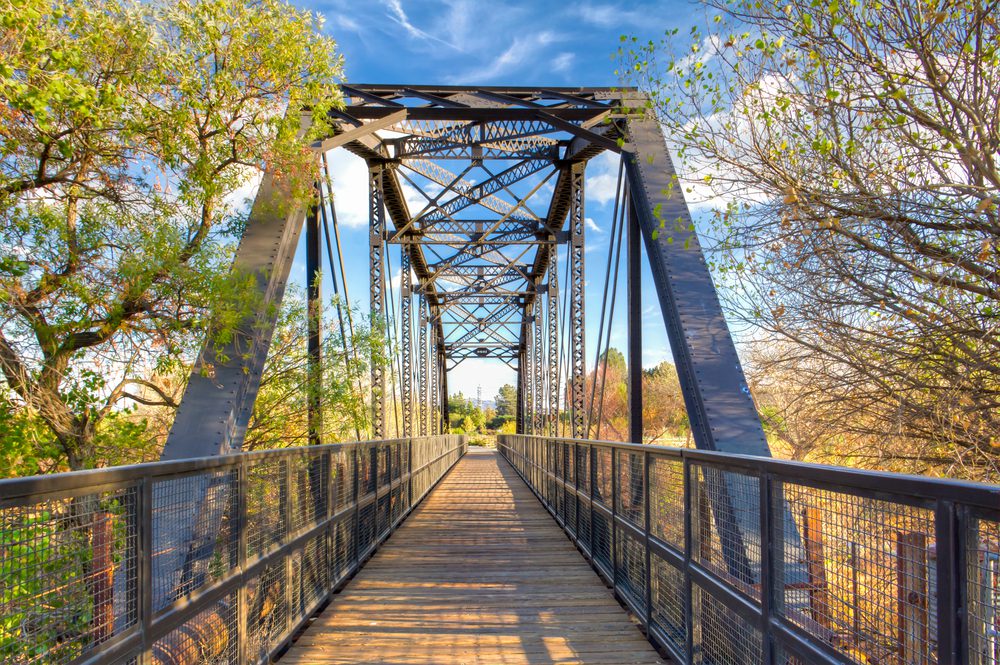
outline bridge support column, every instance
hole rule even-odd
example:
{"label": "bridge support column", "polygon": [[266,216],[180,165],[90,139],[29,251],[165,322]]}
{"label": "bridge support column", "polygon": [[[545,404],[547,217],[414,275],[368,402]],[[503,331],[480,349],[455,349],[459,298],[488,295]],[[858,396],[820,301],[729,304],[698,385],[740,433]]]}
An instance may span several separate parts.
{"label": "bridge support column", "polygon": [[401,289],[400,316],[401,390],[402,420],[402,434],[405,438],[413,435],[412,418],[412,397],[413,393],[412,378],[412,353],[411,348],[412,326],[411,299],[411,273],[409,245],[403,244],[401,254]]}
{"label": "bridge support column", "polygon": [[585,363],[584,254],[584,237],[585,219],[584,196],[584,162],[571,165],[571,194],[569,223],[570,239],[569,252],[570,272],[569,316],[570,338],[570,382],[572,437],[578,439],[588,438],[586,427],[585,378],[586,367]]}
{"label": "bridge support column", "polygon": [[440,400],[441,426],[440,433],[447,434],[450,430],[450,422],[448,404],[447,371],[447,359],[443,351],[440,351],[438,355],[438,369],[440,376],[439,380]]}
{"label": "bridge support column", "polygon": [[633,205],[629,201],[627,213],[627,265],[628,351],[628,384],[629,442],[643,443],[643,432],[642,359],[641,268],[641,237]]}
{"label": "bridge support column", "polygon": [[548,382],[548,427],[550,436],[558,436],[560,394],[558,319],[558,246],[553,244],[549,258],[548,273],[548,286],[546,295],[547,311],[547,333],[548,337],[547,360]]}
{"label": "bridge support column", "polygon": [[542,433],[543,423],[542,417],[543,411],[543,376],[544,372],[543,359],[543,333],[542,324],[543,312],[541,296],[542,280],[541,276],[536,280],[535,287],[536,293],[533,310],[534,314],[532,342],[533,361],[532,366],[532,392],[531,433],[537,435]]}
{"label": "bridge support column", "polygon": [[308,440],[310,445],[319,445],[322,439],[322,419],[321,408],[322,372],[321,339],[322,317],[320,231],[318,207],[314,206],[309,212],[306,222],[307,325],[308,336],[307,347],[308,359],[307,384],[307,404]]}
{"label": "bridge support column", "polygon": [[[369,183],[370,205],[369,216],[370,236],[370,309],[371,325],[385,325],[385,281],[383,256],[385,244],[385,215],[383,181],[384,166],[369,166]],[[385,395],[386,381],[382,359],[374,355],[371,359],[372,429],[372,438],[379,439],[384,438],[386,409]]]}
{"label": "bridge support column", "polygon": [[429,433],[427,420],[428,416],[428,362],[427,335],[428,323],[426,299],[421,295],[418,301],[419,317],[418,365],[417,372],[419,411],[419,426],[418,431],[420,436],[425,436]]}

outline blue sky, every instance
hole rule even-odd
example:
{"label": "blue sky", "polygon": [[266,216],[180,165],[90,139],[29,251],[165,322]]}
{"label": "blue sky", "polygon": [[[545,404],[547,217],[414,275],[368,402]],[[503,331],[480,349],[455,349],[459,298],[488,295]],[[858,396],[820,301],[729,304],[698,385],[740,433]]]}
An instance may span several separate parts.
{"label": "blue sky", "polygon": [[[572,86],[611,86],[616,84],[614,56],[622,34],[655,40],[673,26],[685,28],[696,19],[697,5],[686,2],[585,3],[537,2],[496,3],[483,0],[371,0],[364,2],[321,0],[300,4],[326,16],[325,31],[337,40],[349,82],[368,83]],[[334,177],[335,201],[341,222],[351,300],[363,310],[367,310],[368,279],[367,196],[364,162],[340,150],[331,154]],[[607,153],[588,166],[587,199],[587,296],[588,366],[594,362],[603,282],[608,251],[617,161]],[[469,360],[449,373],[449,390],[474,396],[481,385],[483,398],[492,398],[501,384],[514,382],[514,373],[498,362]],[[644,365],[651,366],[671,356],[647,265],[644,278]],[[611,339],[611,345],[624,350],[624,274]],[[293,271],[293,280],[305,283],[304,261],[299,260]]]}

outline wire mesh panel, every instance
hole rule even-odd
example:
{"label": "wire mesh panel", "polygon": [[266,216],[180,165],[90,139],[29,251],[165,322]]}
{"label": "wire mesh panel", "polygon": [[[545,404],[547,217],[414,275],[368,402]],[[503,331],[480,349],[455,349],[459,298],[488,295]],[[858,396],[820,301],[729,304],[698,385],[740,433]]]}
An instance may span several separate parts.
{"label": "wire mesh panel", "polygon": [[[584,554],[648,628],[648,635],[683,664],[725,665],[762,662],[803,665],[819,662],[906,665],[957,663],[1000,665],[1000,487],[643,445],[588,441],[574,443],[578,483],[588,482],[592,500],[579,502],[579,543]],[[567,474],[566,439],[539,448],[530,444],[548,440],[519,435],[498,437],[500,452],[517,468],[540,468],[540,476],[521,474],[559,517],[571,515],[564,491],[547,494],[541,490]],[[550,463],[540,457],[555,451],[558,457]]]}
{"label": "wire mesh panel", "polygon": [[646,606],[645,594],[647,579],[645,563],[645,547],[643,542],[639,540],[629,531],[618,526],[616,537],[616,560],[615,589],[628,599],[633,608],[640,614],[645,614]]}
{"label": "wire mesh panel", "polygon": [[591,543],[591,534],[592,530],[591,523],[591,518],[592,505],[590,500],[580,498],[578,501],[578,531],[577,536],[579,546],[584,549],[586,554],[590,555]]}
{"label": "wire mesh panel", "polygon": [[637,526],[643,526],[645,497],[643,456],[638,453],[618,450],[617,468],[618,478],[617,491],[615,498],[617,514]]}
{"label": "wire mesh panel", "polygon": [[327,474],[329,473],[328,458],[322,454],[304,454],[287,459],[290,470],[290,497],[289,534],[294,535],[311,526],[317,524],[325,518],[329,485]]}
{"label": "wire mesh panel", "polygon": [[152,662],[157,663],[198,663],[206,665],[229,665],[238,663],[238,607],[236,594],[231,594],[213,603],[209,608],[198,613],[182,626],[168,633],[154,644],[152,650]]}
{"label": "wire mesh panel", "polygon": [[686,644],[687,634],[687,615],[684,600],[687,594],[684,577],[681,571],[656,554],[652,554],[650,559],[651,567],[651,615],[652,627],[659,637],[675,656],[683,662],[687,662]]}
{"label": "wire mesh panel", "polygon": [[68,663],[99,650],[101,645],[133,627],[138,619],[137,588],[137,487],[132,486],[64,498],[27,501],[20,505],[0,508],[0,662],[24,664],[41,663]]}
{"label": "wire mesh panel", "polygon": [[[31,478],[0,480],[0,662],[20,665],[73,663],[112,664],[151,662],[155,665],[258,663],[269,659],[339,584],[358,569],[358,539],[373,548],[378,508],[385,531],[404,518],[413,489],[408,465],[410,457],[424,459],[422,485],[428,490],[466,451],[463,437],[440,436],[375,443],[351,444],[237,454],[211,459],[185,460]],[[359,468],[372,490],[358,509]],[[376,450],[387,469],[395,465],[399,471],[379,470]],[[377,501],[374,492],[376,479],[381,480]]]}
{"label": "wire mesh panel", "polygon": [[246,524],[247,556],[252,557],[265,554],[281,543],[287,534],[287,520],[289,516],[285,511],[287,493],[286,460],[278,458],[265,458],[250,461],[247,466],[246,501]]}
{"label": "wire mesh panel", "polygon": [[[971,530],[966,546],[972,555],[968,557],[968,571],[967,596],[969,600],[968,638],[969,642],[969,662],[973,665],[1000,665],[1000,513],[981,511],[975,518],[975,529]],[[932,608],[932,619],[936,619],[936,603]]]}
{"label": "wire mesh panel", "polygon": [[649,493],[651,534],[679,552],[683,552],[685,544],[684,531],[685,520],[683,463],[680,458],[652,455],[650,461]]}
{"label": "wire mesh panel", "polygon": [[326,565],[328,542],[325,533],[321,532],[291,555],[291,581],[293,592],[291,616],[294,623],[308,618],[325,597],[331,586],[330,572]]}
{"label": "wire mesh panel", "polygon": [[269,655],[288,634],[290,626],[288,599],[285,586],[292,581],[286,579],[286,563],[283,557],[274,557],[261,573],[251,578],[246,585],[247,607],[247,645],[248,662],[254,663],[265,662]]}
{"label": "wire mesh panel", "polygon": [[238,565],[238,469],[224,469],[209,473],[200,473],[154,481],[152,485],[152,609],[156,611],[164,609],[177,600],[229,575]]}
{"label": "wire mesh panel", "polygon": [[693,631],[693,662],[697,665],[742,665],[762,662],[763,637],[759,628],[723,603],[709,592],[694,584],[692,598],[694,622]]}
{"label": "wire mesh panel", "polygon": [[693,515],[692,548],[696,560],[729,584],[752,597],[759,597],[761,553],[761,540],[759,514],[760,499],[759,479],[753,476],[708,465],[691,465],[691,484],[696,487],[696,499],[692,504]]}
{"label": "wire mesh panel", "polygon": [[838,644],[858,663],[892,657],[906,665],[936,663],[930,608],[930,571],[934,548],[935,531],[933,510],[896,502],[857,496],[834,490],[812,488],[781,482],[781,492],[803,541],[801,548],[784,544],[786,568],[794,569],[796,559],[805,556],[805,578],[785,584],[781,614],[804,630],[826,642]]}

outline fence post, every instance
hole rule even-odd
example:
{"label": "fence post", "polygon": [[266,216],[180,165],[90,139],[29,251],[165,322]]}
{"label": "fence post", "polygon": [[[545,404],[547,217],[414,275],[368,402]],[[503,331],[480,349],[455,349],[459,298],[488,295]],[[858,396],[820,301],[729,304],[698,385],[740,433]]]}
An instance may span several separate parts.
{"label": "fence post", "polygon": [[963,560],[964,551],[962,535],[968,519],[960,514],[952,501],[938,500],[935,511],[936,567],[938,665],[949,665],[969,662],[968,644],[964,632],[967,619],[965,614],[967,590],[965,566]]}
{"label": "fence post", "polygon": [[761,550],[760,589],[762,646],[762,662],[771,665],[775,663],[775,646],[771,635],[770,624],[773,600],[776,594],[774,569],[775,553],[775,537],[776,531],[771,509],[774,504],[772,499],[773,491],[773,483],[771,475],[763,470],[758,477],[760,530],[762,535]]}
{"label": "fence post", "polygon": [[693,509],[696,502],[693,496],[695,485],[692,480],[692,467],[688,458],[685,454],[682,458],[683,486],[684,540],[683,559],[683,610],[685,621],[685,653],[686,663],[693,663],[694,624],[693,589],[691,575],[691,565],[693,545]]}
{"label": "fence post", "polygon": [[617,519],[618,489],[618,459],[619,457],[617,449],[611,446],[611,473],[612,487],[610,501],[612,514],[610,527],[611,529],[611,548],[610,555],[612,566],[612,588],[617,590],[618,551],[617,543]]}
{"label": "fence post", "polygon": [[247,459],[245,455],[240,455],[237,467],[237,513],[236,522],[238,531],[237,542],[237,561],[241,582],[237,590],[237,661],[239,665],[244,665],[249,662],[248,617],[248,594],[246,572],[248,549],[247,531],[248,523],[248,476]]}
{"label": "fence post", "polygon": [[151,630],[153,607],[152,576],[153,528],[153,504],[152,477],[147,475],[141,480],[137,520],[137,527],[139,542],[139,565],[138,569],[139,613],[143,638],[141,654],[139,660],[140,665],[149,665],[151,661],[153,643],[151,637]]}
{"label": "fence post", "polygon": [[650,503],[652,496],[650,489],[651,456],[648,450],[644,450],[643,455],[644,529],[644,564],[646,572],[645,597],[645,603],[646,607],[645,618],[648,636],[652,636],[652,583],[653,573],[650,546],[651,520],[651,508]]}
{"label": "fence post", "polygon": [[[289,541],[292,529],[293,502],[292,461],[287,455],[284,459],[284,470],[282,482],[284,489],[283,503],[284,519],[284,536],[281,544],[283,545]],[[285,635],[289,637],[293,626],[294,584],[293,577],[292,552],[284,554],[284,572],[285,586],[284,593],[286,609],[285,616]]]}

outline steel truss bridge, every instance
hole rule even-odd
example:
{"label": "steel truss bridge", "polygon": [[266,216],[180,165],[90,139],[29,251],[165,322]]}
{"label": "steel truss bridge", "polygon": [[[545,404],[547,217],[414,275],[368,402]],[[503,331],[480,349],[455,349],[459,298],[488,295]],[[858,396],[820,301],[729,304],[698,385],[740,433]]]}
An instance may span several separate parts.
{"label": "steel truss bridge", "polygon": [[[1000,488],[778,461],[771,456],[658,123],[639,92],[629,89],[344,85],[345,107],[332,113],[332,132],[316,144],[316,203],[306,210],[290,206],[273,174],[265,174],[237,252],[236,269],[255,275],[260,305],[223,350],[207,344],[192,372],[160,463],[0,481],[0,659],[5,663],[347,663],[549,663],[862,664],[1000,663]],[[368,254],[372,316],[391,339],[392,358],[356,380],[373,396],[366,440],[325,445],[318,390],[310,390],[309,447],[241,452],[300,235],[305,232],[309,309],[310,387],[322,385],[320,274],[337,271],[329,230],[338,220],[328,151],[348,150],[367,164],[369,215]],[[586,394],[586,172],[589,161],[610,152],[620,165],[610,237],[625,249],[629,444],[591,440],[594,399]],[[640,265],[648,260],[697,450],[642,445]],[[469,449],[463,437],[448,435],[448,370],[471,358],[495,359],[517,372],[517,434],[500,436],[496,452]]]}

